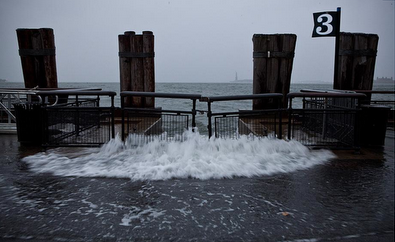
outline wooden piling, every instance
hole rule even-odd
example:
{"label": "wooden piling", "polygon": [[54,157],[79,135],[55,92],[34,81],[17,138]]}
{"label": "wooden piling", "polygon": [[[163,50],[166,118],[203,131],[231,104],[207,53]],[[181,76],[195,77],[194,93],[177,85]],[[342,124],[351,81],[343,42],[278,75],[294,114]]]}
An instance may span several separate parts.
{"label": "wooden piling", "polygon": [[[143,61],[142,57],[134,56],[136,57],[131,58],[131,85],[132,91],[136,91],[143,92],[144,90],[144,70]],[[135,35],[131,37],[130,41],[131,45],[131,53],[142,53],[143,41],[142,35]],[[132,100],[132,105],[136,107],[142,107],[144,106],[141,97],[133,97]]]}
{"label": "wooden piling", "polygon": [[32,88],[36,87],[45,88],[57,88],[57,77],[55,51],[55,43],[53,29],[47,28],[42,28],[38,29],[16,29],[19,48],[19,53],[21,60],[25,86],[27,88]]}
{"label": "wooden piling", "polygon": [[[120,88],[121,92],[123,91],[127,91],[132,90],[131,87],[131,69],[130,58],[126,57],[121,57],[120,55],[119,59],[120,69]],[[118,36],[119,48],[119,52],[121,53],[125,53],[130,52],[130,35],[135,35],[135,32],[131,31]],[[129,98],[124,102],[128,105],[126,106],[131,106],[131,101]]]}
{"label": "wooden piling", "polygon": [[[289,93],[291,76],[292,71],[294,54],[296,43],[296,34],[254,34],[253,39],[253,55],[254,63],[253,86],[253,94],[270,93],[280,93],[285,94],[281,104],[284,108],[287,105],[286,94]],[[253,110],[272,108],[276,108],[279,106],[271,100],[253,100]]]}
{"label": "wooden piling", "polygon": [[379,37],[375,34],[353,33],[349,33],[341,32],[339,38],[339,54],[336,56],[338,65],[338,72],[335,77],[333,88],[343,90],[372,90],[373,84],[375,64]]}
{"label": "wooden piling", "polygon": [[[120,77],[121,91],[125,91],[154,92],[155,90],[154,57],[154,34],[150,31],[144,31],[142,35],[135,34],[135,32],[130,31],[118,36],[119,44],[120,70]],[[154,108],[154,98],[148,98],[134,97],[130,100],[126,100],[126,106],[138,107]]]}
{"label": "wooden piling", "polygon": [[[155,92],[155,82],[154,61],[154,56],[150,54],[155,52],[154,51],[154,37],[153,32],[149,31],[144,31],[143,34],[143,51],[146,55],[147,56],[143,58],[144,64],[143,62],[144,68],[144,91],[147,92]],[[154,107],[154,98],[145,98],[145,106],[148,107]]]}

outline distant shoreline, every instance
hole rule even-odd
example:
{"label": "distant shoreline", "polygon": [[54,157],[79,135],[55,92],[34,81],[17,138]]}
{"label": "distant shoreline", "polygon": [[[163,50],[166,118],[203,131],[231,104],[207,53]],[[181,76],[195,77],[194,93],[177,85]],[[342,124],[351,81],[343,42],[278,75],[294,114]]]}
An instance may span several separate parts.
{"label": "distant shoreline", "polygon": [[[243,80],[239,80],[235,81],[236,80],[225,82],[227,81],[221,82],[203,82],[205,81],[199,82],[187,82],[167,81],[158,81],[155,83],[188,83],[192,84],[207,83],[221,83],[242,84],[253,84],[253,80],[251,79],[241,79]],[[302,81],[298,82],[291,82],[291,84],[332,84],[332,82],[312,81]],[[395,80],[391,79],[384,79],[386,80],[380,79],[375,79],[372,84],[395,84]],[[16,84],[18,83],[23,84],[24,82],[13,81],[9,81],[2,79],[0,79],[0,83],[5,84],[3,83]],[[116,81],[113,82],[109,81],[107,82],[83,82],[86,83],[120,83]],[[68,83],[84,83],[82,82],[60,82],[57,84]]]}

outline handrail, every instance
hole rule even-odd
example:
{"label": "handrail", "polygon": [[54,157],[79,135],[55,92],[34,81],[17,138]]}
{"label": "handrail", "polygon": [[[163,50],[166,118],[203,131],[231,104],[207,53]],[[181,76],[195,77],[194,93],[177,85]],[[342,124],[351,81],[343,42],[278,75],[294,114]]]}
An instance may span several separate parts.
{"label": "handrail", "polygon": [[357,93],[370,94],[395,94],[395,91],[388,91],[372,90],[352,90]]}
{"label": "handrail", "polygon": [[329,92],[295,92],[287,94],[287,98],[304,97],[340,97],[359,98],[366,98],[366,95],[361,93],[347,93]]}
{"label": "handrail", "polygon": [[395,94],[395,91],[376,90],[341,90],[337,89],[331,90],[326,90],[308,89],[303,89],[299,91],[302,92],[306,92],[310,93],[314,92],[321,93],[354,93],[373,94]]}
{"label": "handrail", "polygon": [[299,91],[302,92],[306,92],[310,93],[314,92],[319,93],[355,93],[355,91],[349,90],[340,90],[336,89],[332,90],[326,90],[310,89],[303,89]]}
{"label": "handrail", "polygon": [[24,95],[29,96],[34,95],[38,97],[39,101],[40,104],[42,100],[41,97],[36,94],[36,92],[30,91],[2,91],[5,89],[0,89],[0,95],[4,94],[5,95],[13,95],[13,99],[14,98],[20,101],[21,103],[21,98],[14,96],[17,95]]}
{"label": "handrail", "polygon": [[31,95],[35,95],[36,93],[35,91],[31,90],[21,90],[19,91],[14,89],[10,90],[12,89],[0,89],[0,94],[20,94]]}
{"label": "handrail", "polygon": [[0,88],[0,93],[30,93],[35,93],[41,91],[67,91],[71,90],[80,91],[94,91],[103,90],[99,88]]}
{"label": "handrail", "polygon": [[78,90],[75,89],[71,90],[66,90],[46,91],[40,91],[36,92],[36,95],[44,96],[55,95],[82,95],[86,96],[93,95],[95,96],[98,95],[105,96],[103,95],[110,96],[115,96],[117,92],[111,91],[92,90],[76,89]]}

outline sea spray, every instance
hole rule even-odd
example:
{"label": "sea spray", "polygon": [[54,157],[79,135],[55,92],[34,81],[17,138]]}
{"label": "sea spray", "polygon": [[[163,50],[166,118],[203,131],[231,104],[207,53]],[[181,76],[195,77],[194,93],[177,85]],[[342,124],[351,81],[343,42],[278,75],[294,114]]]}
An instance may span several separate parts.
{"label": "sea spray", "polygon": [[316,165],[323,164],[335,156],[328,150],[311,150],[296,141],[286,141],[274,138],[262,138],[242,136],[238,139],[209,138],[196,132],[186,131],[184,142],[176,141],[165,141],[157,139],[147,143],[133,146],[131,142],[122,142],[119,136],[111,140],[99,149],[92,149],[91,152],[70,158],[58,151],[52,150],[26,157],[22,160],[28,164],[31,171],[39,173],[51,173],[58,176],[96,177],[108,177],[129,178],[133,180],[163,180],[175,178],[217,179],[224,178],[261,176],[277,173],[285,173],[308,168]]}

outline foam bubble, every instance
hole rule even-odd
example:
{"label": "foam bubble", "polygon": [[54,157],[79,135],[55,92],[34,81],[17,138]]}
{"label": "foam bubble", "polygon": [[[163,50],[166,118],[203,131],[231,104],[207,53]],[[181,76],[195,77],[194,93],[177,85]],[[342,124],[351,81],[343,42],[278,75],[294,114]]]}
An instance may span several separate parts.
{"label": "foam bubble", "polygon": [[249,177],[291,172],[322,164],[335,157],[329,150],[311,150],[296,141],[286,141],[273,138],[253,138],[246,136],[242,136],[238,139],[210,139],[206,136],[188,131],[185,135],[186,140],[182,142],[172,141],[163,141],[156,139],[151,142],[134,147],[130,142],[122,142],[119,137],[111,140],[99,150],[92,149],[92,153],[70,158],[59,152],[52,150],[24,158],[23,161],[29,164],[30,170],[39,173],[51,173],[58,176],[106,177],[129,178],[133,180],[164,180],[174,178],[184,178],[213,179],[239,177]]}

